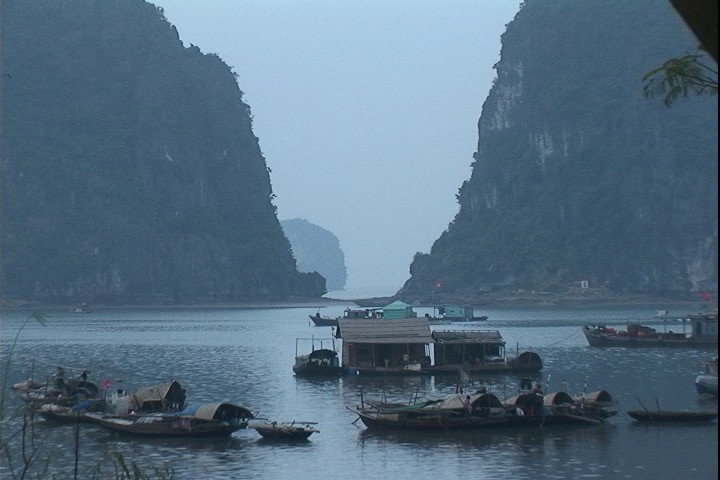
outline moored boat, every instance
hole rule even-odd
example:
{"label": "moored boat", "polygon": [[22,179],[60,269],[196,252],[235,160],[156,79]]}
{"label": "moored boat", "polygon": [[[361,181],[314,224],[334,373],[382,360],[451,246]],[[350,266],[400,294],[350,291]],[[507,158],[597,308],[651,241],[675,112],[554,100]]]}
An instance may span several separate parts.
{"label": "moored boat", "polygon": [[607,418],[616,415],[618,412],[618,403],[610,393],[604,390],[600,390],[591,393],[583,394],[573,397],[573,400],[582,407],[584,411],[601,418]]}
{"label": "moored boat", "polygon": [[[344,374],[346,369],[340,365],[339,357],[335,347],[334,337],[325,339],[311,337],[313,338],[296,338],[296,355],[293,370],[296,376],[310,376],[314,377],[325,376],[336,376]],[[303,355],[298,355],[298,347],[300,341],[310,341],[312,346],[311,352]],[[324,348],[324,344],[328,344],[332,345],[332,349]],[[320,349],[315,349],[316,342],[320,345]]]}
{"label": "moored boat", "polygon": [[695,385],[696,391],[700,394],[712,395],[717,396],[718,394],[718,358],[716,357],[703,363],[705,372],[702,374],[697,376],[695,380]]}
{"label": "moored boat", "polygon": [[371,405],[366,405],[364,401],[359,407],[347,407],[370,429],[390,430],[395,429],[418,430],[442,430],[486,428],[509,423],[502,404],[494,394],[483,391],[479,391],[471,395],[455,394],[440,400],[430,400],[414,404],[402,405],[384,402]]}
{"label": "moored boat", "polygon": [[521,379],[522,388],[518,395],[505,400],[504,404],[508,410],[510,424],[521,426],[533,426],[574,424],[595,425],[604,423],[604,418],[611,415],[602,415],[594,408],[585,408],[584,404],[571,397],[568,393],[561,391],[544,394],[539,384],[532,386],[528,379]]}
{"label": "moored boat", "polygon": [[297,422],[299,421],[285,422],[269,421],[267,422],[250,422],[249,427],[257,431],[262,437],[266,439],[283,441],[306,440],[314,433],[320,433],[317,429],[312,426],[317,424],[317,422]]}
{"label": "moored boat", "polygon": [[658,410],[654,411],[650,410],[631,410],[626,413],[634,419],[641,422],[706,422],[714,420],[718,417],[718,412],[684,411],[680,411]]}
{"label": "moored boat", "polygon": [[[587,325],[583,327],[583,332],[590,346],[631,347],[680,347],[703,348],[717,348],[718,342],[718,319],[717,312],[688,315],[681,319],[683,332],[678,333],[667,329],[667,322],[664,331],[660,332],[649,326],[637,324],[629,324],[626,330],[619,330],[603,325]],[[685,333],[685,326],[689,321],[691,328],[691,332]]]}
{"label": "moored boat", "polygon": [[136,415],[114,415],[99,413],[84,413],[84,420],[116,432],[143,436],[166,437],[189,437],[228,436],[238,430],[246,428],[249,422],[254,416],[249,409],[234,404],[221,402],[195,405],[191,405],[180,411],[173,413],[160,413]]}
{"label": "moored boat", "polygon": [[480,322],[488,319],[488,315],[474,315],[474,307],[451,304],[449,305],[445,305],[433,307],[433,315],[430,319],[430,324],[437,323],[471,322]]}
{"label": "moored boat", "polygon": [[337,327],[339,319],[359,319],[378,318],[382,318],[382,309],[378,308],[368,308],[364,309],[350,308],[349,307],[344,310],[342,317],[325,317],[320,315],[319,311],[314,315],[309,315],[309,317],[315,326],[326,326]]}
{"label": "moored boat", "polygon": [[[98,398],[100,390],[96,384],[88,379],[89,372],[87,369],[57,366],[55,375],[49,376],[45,383],[32,378],[25,381],[13,384],[11,388],[18,396],[32,407],[37,408],[44,404],[56,404],[62,406],[71,406],[82,400]],[[72,377],[67,374],[66,370],[77,370],[81,372],[78,377]]]}
{"label": "moored boat", "polygon": [[79,402],[72,406],[67,406],[47,403],[40,406],[35,412],[46,420],[51,422],[60,423],[75,423],[85,421],[84,414],[91,411],[98,412],[102,410],[104,403],[104,399],[92,399]]}

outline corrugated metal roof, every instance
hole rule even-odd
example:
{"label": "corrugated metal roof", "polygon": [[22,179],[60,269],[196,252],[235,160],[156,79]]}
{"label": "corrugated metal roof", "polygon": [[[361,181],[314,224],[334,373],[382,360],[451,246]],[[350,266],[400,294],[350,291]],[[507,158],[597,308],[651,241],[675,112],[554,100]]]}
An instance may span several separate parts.
{"label": "corrugated metal roof", "polygon": [[436,331],[432,333],[437,343],[473,344],[486,343],[499,344],[506,344],[499,331]]}
{"label": "corrugated metal roof", "polygon": [[420,318],[386,319],[338,319],[339,330],[344,343],[402,344],[421,344],[434,343],[431,333],[428,320],[424,317]]}

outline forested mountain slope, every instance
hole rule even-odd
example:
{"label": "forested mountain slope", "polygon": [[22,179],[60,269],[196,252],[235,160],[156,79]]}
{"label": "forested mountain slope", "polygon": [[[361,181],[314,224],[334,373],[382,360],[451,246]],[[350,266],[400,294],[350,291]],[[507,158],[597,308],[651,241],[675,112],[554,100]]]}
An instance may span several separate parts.
{"label": "forested mountain slope", "polygon": [[320,296],[326,292],[321,275],[299,273],[276,214],[268,169],[252,130],[250,108],[244,103],[232,69],[215,55],[203,54],[198,47],[184,47],[175,28],[167,22],[159,8],[140,0],[106,1],[86,0],[8,0],[2,2],[2,232],[2,298],[48,302],[79,301],[121,303],[220,301],[261,297]]}
{"label": "forested mountain slope", "polygon": [[410,278],[400,292],[405,298],[432,293],[476,293],[497,290],[532,289],[542,291],[564,291],[582,284],[615,292],[685,295],[698,290],[717,290],[717,97],[687,97],[666,108],[660,98],[643,98],[641,79],[645,73],[672,57],[695,51],[697,42],[667,1],[656,0],[528,0],[502,35],[501,59],[496,66],[497,77],[480,115],[478,145],[471,176],[459,190],[460,211],[428,253],[418,253],[413,260]]}

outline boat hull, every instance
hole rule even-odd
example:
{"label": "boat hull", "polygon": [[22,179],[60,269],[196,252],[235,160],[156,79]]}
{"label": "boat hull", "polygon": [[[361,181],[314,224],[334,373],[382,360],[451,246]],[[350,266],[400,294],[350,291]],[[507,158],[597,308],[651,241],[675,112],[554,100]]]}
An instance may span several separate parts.
{"label": "boat hull", "polygon": [[679,411],[654,411],[636,410],[634,411],[627,411],[627,414],[632,418],[640,422],[708,422],[718,418],[718,412],[701,412]]}
{"label": "boat hull", "polygon": [[258,432],[263,438],[271,440],[287,441],[300,440],[306,440],[314,433],[318,433],[319,431],[308,426],[288,424],[273,423],[252,424],[250,427]]}
{"label": "boat hull", "polygon": [[718,344],[717,338],[710,338],[706,339],[687,337],[680,338],[677,334],[660,334],[643,337],[601,333],[587,326],[583,328],[583,332],[590,346],[595,347],[672,347],[695,348],[717,348]]}
{"label": "boat hull", "polygon": [[314,378],[323,377],[334,377],[341,376],[347,373],[347,368],[339,366],[318,367],[298,366],[294,366],[293,371],[297,377],[310,377]]}
{"label": "boat hull", "polygon": [[122,417],[89,413],[84,415],[85,421],[104,427],[109,430],[120,433],[132,435],[154,437],[217,437],[228,436],[237,431],[247,427],[248,422],[232,423],[216,421],[193,422],[183,418],[165,419],[155,422],[144,422],[138,417]]}
{"label": "boat hull", "polygon": [[696,377],[695,384],[696,389],[699,394],[704,394],[718,396],[718,377],[713,375],[700,375]]}
{"label": "boat hull", "polygon": [[328,326],[335,327],[339,324],[336,318],[332,318],[320,317],[312,315],[309,315],[310,320],[314,323],[315,326]]}
{"label": "boat hull", "polygon": [[362,409],[349,409],[358,415],[363,424],[370,429],[383,430],[444,430],[490,428],[509,424],[506,416],[490,417],[454,415],[438,412],[439,413],[411,414],[407,415],[402,413],[384,412],[378,410]]}

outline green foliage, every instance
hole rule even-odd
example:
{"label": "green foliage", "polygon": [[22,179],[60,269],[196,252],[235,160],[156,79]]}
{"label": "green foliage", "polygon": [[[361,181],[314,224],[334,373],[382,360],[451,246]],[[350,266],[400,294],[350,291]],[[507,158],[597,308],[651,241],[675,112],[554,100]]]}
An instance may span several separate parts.
{"label": "green foliage", "polygon": [[660,66],[650,71],[643,76],[643,94],[647,97],[664,96],[664,104],[669,107],[679,98],[687,97],[690,92],[696,95],[717,95],[718,88],[717,77],[717,70],[712,68],[708,64],[709,59],[705,53],[696,53],[668,59]]}

